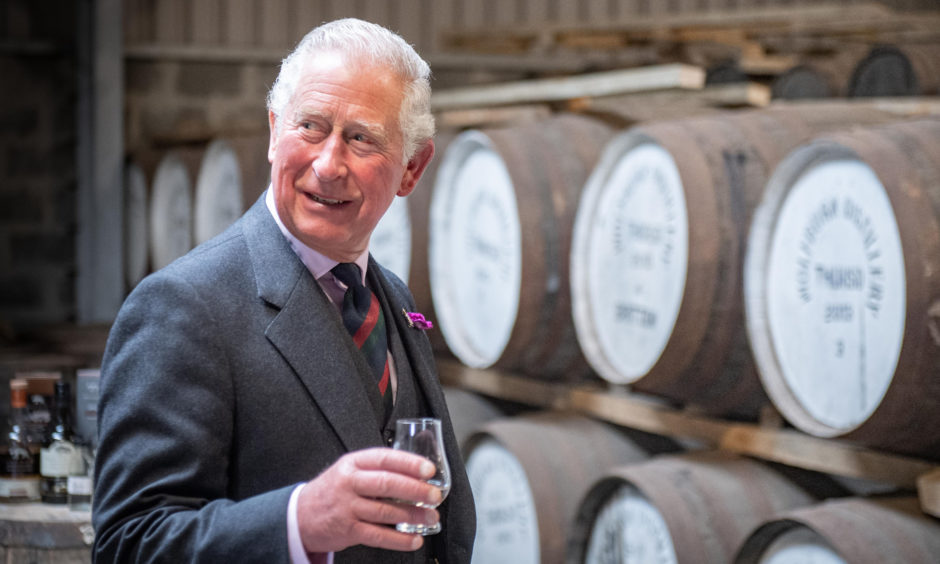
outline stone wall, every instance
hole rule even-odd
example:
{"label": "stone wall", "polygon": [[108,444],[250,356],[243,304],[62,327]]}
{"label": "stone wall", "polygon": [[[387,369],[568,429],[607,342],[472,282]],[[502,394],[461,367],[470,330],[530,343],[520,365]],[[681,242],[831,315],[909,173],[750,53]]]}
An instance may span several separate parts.
{"label": "stone wall", "polygon": [[0,330],[8,334],[14,327],[71,321],[75,315],[74,283],[76,270],[75,249],[77,172],[76,168],[77,130],[76,101],[77,96],[75,4],[72,0],[27,1],[9,0],[0,4],[0,76],[4,85],[0,90]]}

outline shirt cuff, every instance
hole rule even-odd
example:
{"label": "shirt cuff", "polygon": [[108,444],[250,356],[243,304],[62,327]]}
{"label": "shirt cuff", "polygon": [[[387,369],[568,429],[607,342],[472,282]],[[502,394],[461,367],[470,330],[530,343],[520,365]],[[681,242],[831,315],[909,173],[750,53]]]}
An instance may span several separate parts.
{"label": "shirt cuff", "polygon": [[333,553],[307,553],[304,549],[300,534],[297,516],[297,508],[299,495],[301,490],[305,484],[301,483],[294,489],[290,498],[287,510],[287,526],[289,553],[292,564],[333,564]]}

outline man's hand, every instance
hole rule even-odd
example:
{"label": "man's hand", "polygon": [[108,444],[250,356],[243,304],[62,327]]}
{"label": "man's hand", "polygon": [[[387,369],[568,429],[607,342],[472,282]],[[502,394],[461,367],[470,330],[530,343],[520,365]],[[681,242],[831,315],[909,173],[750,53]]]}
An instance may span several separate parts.
{"label": "man's hand", "polygon": [[422,547],[423,536],[398,532],[391,525],[402,522],[433,524],[439,521],[437,510],[387,501],[391,499],[436,505],[442,500],[439,490],[424,481],[433,477],[435,470],[433,464],[421,456],[387,448],[373,448],[346,454],[302,488],[298,498],[297,515],[300,534],[305,550],[311,553],[335,552],[357,544],[392,550],[412,551]]}

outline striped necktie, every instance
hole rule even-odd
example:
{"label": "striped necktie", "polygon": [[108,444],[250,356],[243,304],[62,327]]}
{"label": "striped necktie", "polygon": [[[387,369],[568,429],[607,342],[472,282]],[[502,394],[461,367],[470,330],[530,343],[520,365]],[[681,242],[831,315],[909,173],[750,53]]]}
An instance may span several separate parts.
{"label": "striped necktie", "polygon": [[363,284],[360,267],[353,263],[339,263],[331,271],[335,277],[347,286],[342,305],[342,317],[344,325],[368,363],[378,384],[378,388],[382,397],[386,418],[391,413],[393,401],[388,362],[388,350],[385,318],[379,301],[372,291]]}

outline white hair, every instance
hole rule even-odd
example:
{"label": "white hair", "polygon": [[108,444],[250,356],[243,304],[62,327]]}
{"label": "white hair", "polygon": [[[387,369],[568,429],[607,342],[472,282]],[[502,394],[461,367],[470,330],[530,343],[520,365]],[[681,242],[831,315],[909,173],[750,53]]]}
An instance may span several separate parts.
{"label": "white hair", "polygon": [[276,117],[276,127],[278,127],[302,74],[306,62],[320,53],[329,52],[341,53],[352,61],[362,61],[387,68],[394,72],[405,84],[402,106],[399,113],[399,122],[403,137],[403,152],[405,164],[411,159],[419,147],[433,137],[435,128],[433,116],[430,109],[430,67],[404,39],[384,27],[354,18],[346,18],[323,24],[309,32],[282,62],[280,71],[267,97],[267,107]]}

